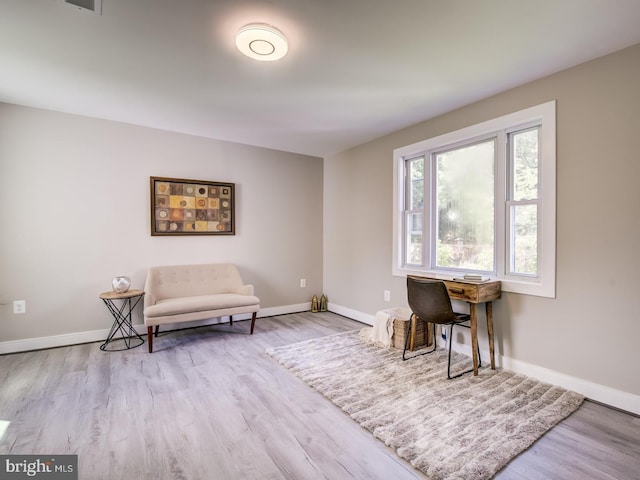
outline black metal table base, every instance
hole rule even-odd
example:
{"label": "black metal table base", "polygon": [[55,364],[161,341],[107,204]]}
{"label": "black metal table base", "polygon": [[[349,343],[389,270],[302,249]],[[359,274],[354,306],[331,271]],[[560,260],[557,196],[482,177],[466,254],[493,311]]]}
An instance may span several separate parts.
{"label": "black metal table base", "polygon": [[[132,311],[144,295],[139,295],[141,296],[125,298],[119,308],[112,299],[104,298],[102,299],[107,306],[114,318],[114,322],[107,338],[100,348],[103,351],[120,351],[134,348],[143,344],[144,340],[137,331],[133,328],[132,321]],[[117,342],[121,342],[125,345],[117,349],[111,346]],[[120,337],[115,336],[119,331]],[[132,299],[136,301],[132,305]]]}

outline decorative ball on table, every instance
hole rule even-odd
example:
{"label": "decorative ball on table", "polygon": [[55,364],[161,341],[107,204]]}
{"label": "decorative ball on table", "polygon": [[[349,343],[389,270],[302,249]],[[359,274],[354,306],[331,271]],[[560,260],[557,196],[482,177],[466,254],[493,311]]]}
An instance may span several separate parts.
{"label": "decorative ball on table", "polygon": [[128,291],[131,285],[131,279],[127,276],[115,276],[112,281],[112,287],[115,293],[124,293]]}

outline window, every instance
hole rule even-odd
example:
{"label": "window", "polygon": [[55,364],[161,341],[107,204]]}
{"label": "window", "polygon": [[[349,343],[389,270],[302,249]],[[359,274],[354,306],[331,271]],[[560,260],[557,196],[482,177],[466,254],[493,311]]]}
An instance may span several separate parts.
{"label": "window", "polygon": [[502,280],[505,291],[551,297],[555,297],[555,101],[544,104],[402,148],[394,150],[394,275],[423,274],[445,278],[473,272]]}
{"label": "window", "polygon": [[407,181],[405,201],[406,208],[405,212],[406,238],[406,244],[405,248],[406,256],[405,264],[419,266],[423,264],[423,234],[424,212],[424,157],[419,157],[406,160],[406,175]]}
{"label": "window", "polygon": [[539,181],[538,168],[539,160],[538,149],[540,133],[540,125],[532,128],[508,133],[508,154],[510,173],[508,194],[506,202],[508,213],[508,255],[509,260],[508,273],[515,275],[524,275],[534,277],[538,276],[538,265],[537,260],[540,255],[538,237],[538,220],[539,200],[538,189]]}
{"label": "window", "polygon": [[434,174],[432,179],[435,196],[431,215],[434,226],[435,238],[432,244],[435,249],[432,262],[436,269],[493,272],[495,263],[494,242],[494,219],[495,185],[494,179],[496,143],[495,138],[480,141],[445,150],[432,153]]}

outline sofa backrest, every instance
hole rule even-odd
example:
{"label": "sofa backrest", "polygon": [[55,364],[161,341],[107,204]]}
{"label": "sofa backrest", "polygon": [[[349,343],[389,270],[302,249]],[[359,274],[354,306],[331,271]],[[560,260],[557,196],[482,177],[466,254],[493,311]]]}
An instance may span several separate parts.
{"label": "sofa backrest", "polygon": [[149,268],[145,285],[145,293],[154,303],[160,300],[190,296],[206,295],[224,293],[232,293],[244,284],[236,266],[232,264],[198,264],[192,265],[158,266]]}

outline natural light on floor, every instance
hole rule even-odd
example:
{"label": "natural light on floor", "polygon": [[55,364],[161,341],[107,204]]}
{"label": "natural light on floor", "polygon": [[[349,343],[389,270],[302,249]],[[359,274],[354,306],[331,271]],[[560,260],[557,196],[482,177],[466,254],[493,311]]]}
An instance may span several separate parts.
{"label": "natural light on floor", "polygon": [[1,441],[10,423],[9,421],[0,420],[0,441]]}

